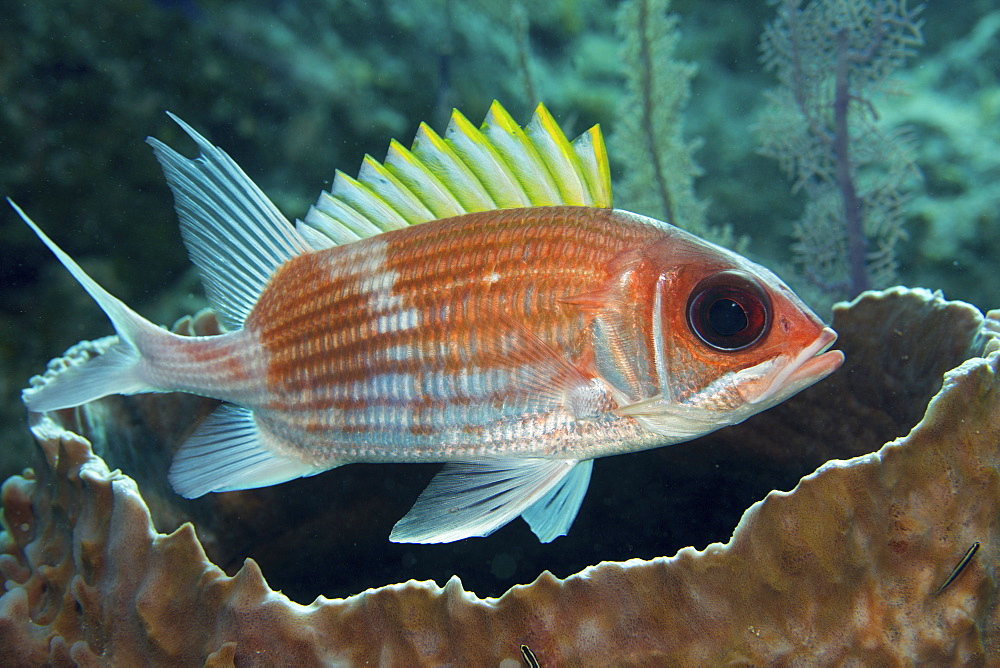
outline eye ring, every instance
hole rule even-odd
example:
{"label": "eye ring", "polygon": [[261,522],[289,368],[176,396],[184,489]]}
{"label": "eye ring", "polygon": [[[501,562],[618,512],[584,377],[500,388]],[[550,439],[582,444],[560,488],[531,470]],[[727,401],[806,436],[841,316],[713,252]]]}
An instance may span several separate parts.
{"label": "eye ring", "polygon": [[766,292],[757,280],[745,273],[736,271],[723,271],[701,280],[692,292],[687,304],[687,316],[689,328],[703,342],[714,350],[733,352],[746,349],[759,341],[769,330],[771,322],[771,302]]}

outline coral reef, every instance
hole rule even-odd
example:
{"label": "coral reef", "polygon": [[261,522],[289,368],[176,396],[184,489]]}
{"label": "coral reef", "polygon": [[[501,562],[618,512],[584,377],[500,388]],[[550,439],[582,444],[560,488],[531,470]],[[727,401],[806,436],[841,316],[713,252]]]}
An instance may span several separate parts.
{"label": "coral reef", "polygon": [[[861,359],[840,374],[852,395],[851,410],[839,416],[820,393],[796,407],[838,435],[863,441],[884,415],[918,414],[909,387],[939,384],[942,358],[973,356],[945,375],[943,385],[916,428],[873,453],[829,463],[802,479],[791,493],[773,492],[747,510],[728,543],[680,550],[674,557],[600,564],[560,581],[548,573],[495,599],[478,599],[453,578],[446,586],[412,581],[302,606],[269,589],[252,559],[232,578],[209,561],[188,523],[169,535],[157,534],[136,483],[94,456],[89,443],[61,426],[71,415],[34,416],[32,429],[43,457],[34,472],[8,479],[2,490],[4,533],[0,538],[0,570],[6,590],[0,598],[0,664],[15,665],[40,663],[260,665],[337,663],[523,665],[522,644],[543,665],[600,663],[786,663],[804,659],[822,663],[980,663],[1000,660],[997,566],[1000,548],[1000,311],[983,318],[974,308],[925,291],[900,289],[866,294],[837,310],[835,322]],[[981,545],[957,575],[954,569],[975,542]]]}

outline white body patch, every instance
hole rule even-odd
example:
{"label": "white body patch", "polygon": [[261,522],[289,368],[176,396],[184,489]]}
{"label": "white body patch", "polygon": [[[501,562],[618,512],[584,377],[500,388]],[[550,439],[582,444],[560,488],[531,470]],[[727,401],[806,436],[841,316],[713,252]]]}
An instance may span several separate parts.
{"label": "white body patch", "polygon": [[412,359],[417,359],[419,355],[419,349],[409,344],[400,344],[387,347],[384,353],[388,361],[409,361]]}
{"label": "white body patch", "polygon": [[411,403],[417,399],[417,393],[416,380],[413,374],[403,373],[384,373],[351,383],[346,393],[355,401],[373,401],[377,399],[388,399],[402,403]]}
{"label": "white body patch", "polygon": [[[352,276],[358,279],[357,286],[358,294],[368,296],[371,312],[376,317],[375,326],[378,333],[388,333],[415,328],[419,323],[419,315],[416,310],[404,308],[402,296],[393,293],[394,286],[399,277],[398,272],[386,269],[386,260],[387,244],[382,239],[375,238],[357,248],[350,245],[345,246],[345,259],[353,268]],[[339,267],[335,270],[338,278],[343,268]]]}
{"label": "white body patch", "polygon": [[407,330],[416,327],[420,322],[419,312],[414,309],[402,309],[379,315],[376,325],[378,333],[389,333]]}

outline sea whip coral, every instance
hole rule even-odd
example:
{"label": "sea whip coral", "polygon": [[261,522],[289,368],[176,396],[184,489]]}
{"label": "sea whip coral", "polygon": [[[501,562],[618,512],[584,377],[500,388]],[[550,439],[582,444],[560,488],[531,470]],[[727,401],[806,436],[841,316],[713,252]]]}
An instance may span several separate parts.
{"label": "sea whip coral", "polygon": [[[601,564],[561,581],[544,572],[532,585],[514,587],[501,598],[479,600],[453,578],[445,587],[412,581],[303,607],[268,589],[252,560],[232,579],[208,561],[189,524],[168,536],[156,533],[135,483],[97,459],[84,439],[64,430],[53,416],[35,416],[33,431],[45,457],[36,474],[11,478],[3,487],[5,533],[0,544],[0,569],[7,591],[0,599],[0,664],[163,664],[250,665],[342,663],[522,665],[522,644],[544,665],[664,661],[701,664],[786,662],[808,659],[823,663],[904,661],[944,663],[990,662],[1000,658],[996,565],[1000,552],[1000,311],[983,318],[975,309],[918,289],[866,294],[836,314],[835,324],[844,335],[868,336],[857,356],[871,365],[854,367],[845,383],[861,389],[881,384],[912,384],[938,372],[943,343],[974,356],[945,375],[943,386],[911,434],[885,445],[878,452],[822,466],[789,493],[773,492],[746,512],[729,543],[682,549],[675,557]],[[963,555],[977,541],[981,548],[944,589]]]}

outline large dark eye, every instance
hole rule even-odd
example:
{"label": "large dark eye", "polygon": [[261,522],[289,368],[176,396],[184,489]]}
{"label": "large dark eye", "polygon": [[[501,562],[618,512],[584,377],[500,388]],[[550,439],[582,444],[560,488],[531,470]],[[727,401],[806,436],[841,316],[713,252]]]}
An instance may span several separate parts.
{"label": "large dark eye", "polygon": [[688,302],[688,320],[691,330],[704,342],[717,350],[732,351],[743,349],[757,342],[766,332],[770,324],[771,310],[770,301],[766,293],[756,280],[744,273],[729,271],[715,274],[701,281],[693,291]]}

